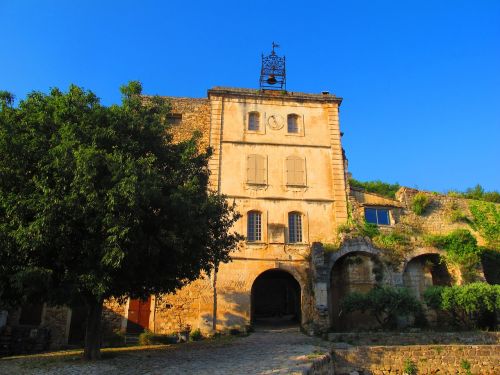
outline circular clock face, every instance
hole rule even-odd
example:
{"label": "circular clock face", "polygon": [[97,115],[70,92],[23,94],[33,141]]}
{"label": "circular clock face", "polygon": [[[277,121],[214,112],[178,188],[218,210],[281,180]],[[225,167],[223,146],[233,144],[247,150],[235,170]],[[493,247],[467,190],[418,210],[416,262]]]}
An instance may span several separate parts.
{"label": "circular clock face", "polygon": [[282,128],[284,125],[284,120],[282,116],[278,115],[272,115],[270,116],[269,116],[267,121],[270,128],[274,130],[278,130]]}

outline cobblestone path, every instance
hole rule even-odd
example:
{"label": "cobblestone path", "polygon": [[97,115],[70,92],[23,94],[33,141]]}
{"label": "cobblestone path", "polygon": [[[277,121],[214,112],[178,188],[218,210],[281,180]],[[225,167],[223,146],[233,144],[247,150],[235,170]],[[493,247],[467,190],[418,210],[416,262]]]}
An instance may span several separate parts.
{"label": "cobblestone path", "polygon": [[246,337],[225,340],[176,345],[148,350],[119,352],[107,359],[105,354],[104,359],[96,363],[88,363],[78,359],[62,359],[55,360],[51,358],[34,360],[25,358],[19,359],[0,359],[0,374],[17,374],[21,375],[34,374],[40,375],[51,374],[58,375],[75,374],[131,375],[142,374],[152,375],[215,374],[233,375],[244,374],[299,374],[314,356],[306,356],[310,353],[327,352],[327,344],[316,338],[309,337],[299,332],[298,328],[288,328],[271,330],[259,330]]}

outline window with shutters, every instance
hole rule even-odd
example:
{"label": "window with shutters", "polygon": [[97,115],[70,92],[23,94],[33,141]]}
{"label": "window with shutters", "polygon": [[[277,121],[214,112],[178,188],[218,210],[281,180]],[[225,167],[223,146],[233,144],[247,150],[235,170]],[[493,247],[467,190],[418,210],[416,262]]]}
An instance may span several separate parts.
{"label": "window with shutters", "polygon": [[287,127],[288,133],[292,133],[296,134],[299,133],[299,116],[296,114],[289,114],[287,117]]}
{"label": "window with shutters", "polygon": [[260,128],[260,114],[257,112],[250,112],[248,115],[248,127],[247,129],[251,131],[258,131]]}
{"label": "window with shutters", "polygon": [[288,243],[301,243],[303,239],[302,238],[302,217],[301,213],[297,212],[290,212],[288,215]]}
{"label": "window with shutters", "polygon": [[256,242],[262,240],[262,216],[260,212],[256,211],[250,211],[247,215],[247,242]]}
{"label": "window with shutters", "polygon": [[261,185],[266,184],[267,177],[266,164],[266,158],[263,156],[254,154],[247,157],[247,183],[252,184],[259,184]]}
{"label": "window with shutters", "polygon": [[306,186],[305,169],[305,159],[301,158],[297,156],[290,156],[286,158],[286,177],[287,185],[294,186]]}

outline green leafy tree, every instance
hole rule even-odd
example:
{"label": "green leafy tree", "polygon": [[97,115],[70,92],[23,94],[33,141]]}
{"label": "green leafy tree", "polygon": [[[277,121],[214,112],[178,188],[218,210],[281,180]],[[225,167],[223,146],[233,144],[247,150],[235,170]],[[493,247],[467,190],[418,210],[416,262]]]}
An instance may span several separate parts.
{"label": "green leafy tree", "polygon": [[132,82],[122,88],[123,104],[104,107],[93,93],[72,85],[66,94],[55,88],[48,94],[32,92],[14,108],[12,94],[0,93],[0,297],[1,304],[16,303],[37,298],[53,305],[86,305],[87,320],[84,357],[88,359],[100,358],[100,325],[104,300],[113,297],[147,298],[151,294],[170,293],[199,277],[202,272],[209,274],[218,262],[229,261],[229,252],[236,247],[239,236],[224,234],[238,218],[233,206],[228,205],[222,197],[207,192],[209,151],[199,152],[196,137],[188,141],[174,144],[167,130],[166,117],[170,106],[158,96],[146,99],[141,95],[141,83]]}
{"label": "green leafy tree", "polygon": [[419,318],[422,314],[422,308],[420,302],[414,297],[410,293],[407,288],[396,288],[387,286],[375,287],[366,293],[354,292],[347,295],[342,302],[342,308],[345,313],[350,313],[356,311],[367,312],[375,318],[382,328],[391,328],[395,326],[397,321],[397,317],[402,316],[407,316],[412,315]]}

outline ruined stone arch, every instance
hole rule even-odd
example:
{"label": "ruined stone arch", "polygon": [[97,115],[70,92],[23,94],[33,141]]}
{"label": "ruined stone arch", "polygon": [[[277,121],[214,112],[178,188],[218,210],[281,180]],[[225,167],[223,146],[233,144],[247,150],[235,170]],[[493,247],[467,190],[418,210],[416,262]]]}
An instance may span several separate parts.
{"label": "ruined stone arch", "polygon": [[431,248],[419,248],[407,255],[402,263],[402,284],[411,291],[417,299],[422,300],[423,294],[428,287],[435,285],[441,285],[448,286],[452,284],[453,279],[453,275],[458,270],[452,270],[447,267],[442,258],[444,251]]}
{"label": "ruined stone arch", "polygon": [[367,240],[361,238],[357,238],[345,242],[340,250],[330,255],[328,266],[329,272],[328,295],[328,307],[330,319],[330,324],[334,330],[352,329],[359,327],[368,327],[375,324],[366,314],[343,314],[341,307],[341,300],[351,292],[367,292],[376,285],[389,284],[394,284],[392,271],[380,258],[380,251],[376,248]]}

